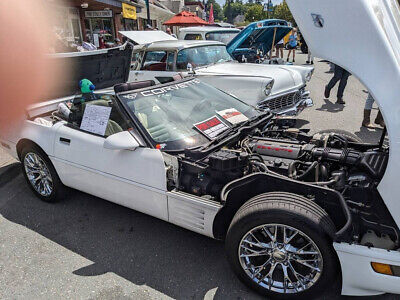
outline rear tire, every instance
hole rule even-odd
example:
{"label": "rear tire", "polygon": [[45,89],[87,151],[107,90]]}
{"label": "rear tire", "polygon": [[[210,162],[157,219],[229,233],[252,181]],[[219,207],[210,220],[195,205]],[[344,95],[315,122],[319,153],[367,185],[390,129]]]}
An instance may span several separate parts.
{"label": "rear tire", "polygon": [[66,190],[66,188],[62,183],[53,165],[47,155],[38,147],[34,145],[30,145],[22,149],[20,157],[21,157],[21,165],[24,176],[29,186],[37,197],[46,202],[56,202],[64,198]]}
{"label": "rear tire", "polygon": [[226,248],[228,259],[234,271],[242,282],[259,293],[268,297],[283,299],[311,299],[322,294],[331,287],[340,273],[338,258],[333,248],[331,236],[336,232],[335,226],[325,211],[311,200],[298,195],[280,192],[274,192],[259,195],[251,199],[240,208],[234,217],[228,230],[226,241]]}

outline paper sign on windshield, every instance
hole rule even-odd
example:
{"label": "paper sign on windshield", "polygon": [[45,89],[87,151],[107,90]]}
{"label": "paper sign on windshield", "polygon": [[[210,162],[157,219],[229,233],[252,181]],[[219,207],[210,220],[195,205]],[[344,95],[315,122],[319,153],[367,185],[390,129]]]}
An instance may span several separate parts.
{"label": "paper sign on windshield", "polygon": [[201,132],[204,135],[210,139],[213,139],[218,135],[229,128],[226,124],[221,121],[217,116],[214,116],[210,118],[198,123],[194,124],[195,128]]}
{"label": "paper sign on windshield", "polygon": [[99,135],[104,136],[110,115],[111,111],[111,107],[100,106],[96,105],[87,105],[84,112],[83,118],[81,124],[80,129]]}
{"label": "paper sign on windshield", "polygon": [[243,114],[234,108],[230,108],[228,109],[227,109],[220,111],[217,112],[220,116],[230,123],[233,124],[235,124],[243,122],[248,120],[248,118]]}

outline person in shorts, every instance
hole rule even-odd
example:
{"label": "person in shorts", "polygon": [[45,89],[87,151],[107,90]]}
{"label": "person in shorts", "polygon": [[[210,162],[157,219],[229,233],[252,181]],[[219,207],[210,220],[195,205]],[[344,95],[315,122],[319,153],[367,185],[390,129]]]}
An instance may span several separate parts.
{"label": "person in shorts", "polygon": [[284,57],[283,49],[284,47],[284,41],[282,38],[275,46],[275,55],[278,59],[279,57],[283,59]]}
{"label": "person in shorts", "polygon": [[292,62],[295,62],[295,51],[297,47],[297,29],[295,28],[293,28],[290,37],[289,35],[288,50],[289,50],[287,58],[287,62],[289,62],[289,58],[291,53],[293,53],[293,58]]}

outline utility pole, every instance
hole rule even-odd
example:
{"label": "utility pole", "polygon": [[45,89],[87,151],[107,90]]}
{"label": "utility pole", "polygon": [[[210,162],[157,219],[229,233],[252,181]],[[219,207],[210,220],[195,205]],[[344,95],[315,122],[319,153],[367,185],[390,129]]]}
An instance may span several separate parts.
{"label": "utility pole", "polygon": [[152,24],[151,25],[150,13],[149,0],[145,0],[147,12],[147,24],[151,26]]}
{"label": "utility pole", "polygon": [[271,0],[268,0],[267,7],[267,19],[269,19],[270,6],[271,8],[272,6]]}

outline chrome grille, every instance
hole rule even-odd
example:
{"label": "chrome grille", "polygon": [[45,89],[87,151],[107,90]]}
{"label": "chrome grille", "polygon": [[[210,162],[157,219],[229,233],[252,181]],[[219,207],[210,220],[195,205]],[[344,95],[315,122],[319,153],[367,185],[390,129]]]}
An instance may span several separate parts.
{"label": "chrome grille", "polygon": [[263,109],[269,108],[272,111],[280,110],[288,108],[293,106],[298,102],[301,100],[301,92],[300,90],[295,92],[286,94],[278,97],[267,100],[262,103],[259,104],[259,107]]}

